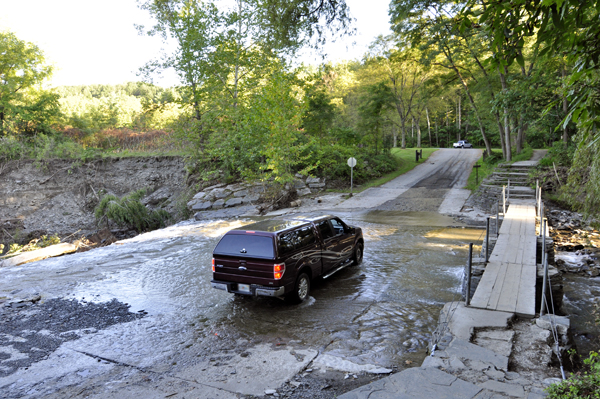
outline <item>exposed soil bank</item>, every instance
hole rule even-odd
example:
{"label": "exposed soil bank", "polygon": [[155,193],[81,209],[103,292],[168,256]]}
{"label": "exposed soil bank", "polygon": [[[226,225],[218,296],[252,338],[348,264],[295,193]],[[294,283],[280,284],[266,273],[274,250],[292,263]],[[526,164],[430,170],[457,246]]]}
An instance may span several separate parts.
{"label": "exposed soil bank", "polygon": [[185,190],[186,174],[182,157],[145,157],[141,158],[109,158],[82,163],[76,161],[59,159],[39,161],[28,160],[8,162],[0,171],[0,243],[24,242],[43,234],[56,234],[62,238],[72,234],[74,239],[93,232],[97,229],[93,212],[101,197],[107,193],[123,196],[135,190],[148,189],[148,196],[142,201],[151,208],[161,207],[172,213],[176,210],[180,196]]}

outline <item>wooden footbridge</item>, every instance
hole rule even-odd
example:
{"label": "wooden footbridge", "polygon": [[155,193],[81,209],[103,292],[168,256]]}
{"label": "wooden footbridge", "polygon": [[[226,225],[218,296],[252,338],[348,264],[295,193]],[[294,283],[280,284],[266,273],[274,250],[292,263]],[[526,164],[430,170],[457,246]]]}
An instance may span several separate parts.
{"label": "wooden footbridge", "polygon": [[507,210],[494,248],[479,284],[470,302],[470,306],[483,309],[511,312],[523,317],[533,318],[535,314],[535,291],[537,271],[536,264],[536,247],[537,243],[536,230],[536,207],[534,202],[530,200],[513,200]]}

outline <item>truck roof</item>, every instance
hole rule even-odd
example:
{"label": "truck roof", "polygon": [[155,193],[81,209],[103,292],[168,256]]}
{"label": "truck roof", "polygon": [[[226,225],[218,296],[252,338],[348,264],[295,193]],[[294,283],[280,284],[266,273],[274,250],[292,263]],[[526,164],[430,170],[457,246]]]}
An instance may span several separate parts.
{"label": "truck roof", "polygon": [[256,222],[233,230],[239,231],[257,231],[275,233],[286,230],[325,218],[331,217],[328,215],[320,215],[322,216],[315,217],[297,216],[284,219],[272,219]]}

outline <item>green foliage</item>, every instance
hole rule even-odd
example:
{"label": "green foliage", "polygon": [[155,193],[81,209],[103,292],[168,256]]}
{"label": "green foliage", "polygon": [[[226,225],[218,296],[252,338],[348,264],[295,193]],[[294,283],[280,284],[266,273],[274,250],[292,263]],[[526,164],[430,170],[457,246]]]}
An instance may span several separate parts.
{"label": "green foliage", "polygon": [[560,198],[570,205],[574,209],[588,215],[597,215],[600,208],[600,141],[595,141],[591,137],[581,133],[578,137],[579,142],[568,177],[567,184],[562,187]]}
{"label": "green foliage", "polygon": [[[505,2],[472,0],[468,2],[467,14],[475,17],[479,24],[484,25],[493,39],[492,50],[501,56],[494,59],[497,63],[510,65],[515,59],[521,67],[524,63],[524,49],[527,37],[534,37],[541,49],[540,55],[564,55],[574,66],[574,71],[566,82],[570,88],[568,95],[571,101],[569,113],[564,120],[566,124],[572,119],[580,125],[586,133],[595,136],[596,140],[600,140],[597,133],[600,128],[600,112],[598,82],[598,76],[600,52],[600,2],[596,0],[560,0]],[[481,13],[480,2],[486,6]],[[465,25],[471,22],[466,18]]]}
{"label": "green foliage", "polygon": [[34,44],[18,39],[12,32],[0,32],[0,135],[27,133],[32,134],[40,130],[46,130],[51,123],[51,119],[56,116],[57,110],[55,95],[41,89],[42,82],[51,75],[52,68],[46,64],[42,51]]}
{"label": "green foliage", "polygon": [[53,158],[72,159],[78,158],[84,151],[83,147],[77,143],[58,135],[48,136],[43,134],[39,134],[31,141],[33,148],[32,154],[35,159],[41,160]]}
{"label": "green foliage", "polygon": [[549,150],[546,156],[542,159],[541,159],[539,165],[547,167],[552,167],[553,165],[560,166],[571,167],[575,153],[576,147],[571,141],[567,146],[562,142],[554,142],[552,147]]}
{"label": "green foliage", "polygon": [[139,232],[157,229],[165,226],[170,218],[169,213],[164,210],[158,210],[150,211],[141,203],[141,199],[145,196],[146,192],[143,188],[121,198],[111,195],[105,195],[95,209],[95,217],[99,224],[106,223],[110,220],[120,226],[133,228]]}
{"label": "green foliage", "polygon": [[583,360],[587,370],[582,373],[573,376],[556,384],[551,385],[547,390],[549,399],[589,399],[600,398],[600,353],[592,351],[587,359]]}
{"label": "green foliage", "polygon": [[335,115],[335,106],[331,103],[331,99],[324,87],[313,87],[306,92],[306,110],[302,117],[302,125],[306,132],[316,137],[323,137],[332,126]]}
{"label": "green foliage", "polygon": [[503,160],[502,152],[495,150],[493,150],[491,155],[479,160],[476,164],[480,166],[477,171],[474,167],[469,176],[466,188],[472,191],[476,191],[484,178],[485,178],[493,172],[498,164]]}
{"label": "green foliage", "polygon": [[8,161],[22,158],[26,152],[26,149],[23,143],[12,136],[8,136],[6,137],[0,137],[0,164]]}
{"label": "green foliage", "polygon": [[346,147],[338,144],[326,145],[320,145],[315,141],[304,149],[310,154],[310,158],[306,157],[305,160],[308,164],[301,163],[299,167],[307,167],[311,164],[317,167],[311,172],[316,175],[321,176],[334,180],[346,180],[350,178],[350,169],[347,164],[347,160],[351,157],[357,158],[357,164],[354,168],[353,175],[355,182],[360,183],[383,175],[392,172],[398,168],[398,162],[396,158],[389,154],[384,154],[374,155],[361,151],[356,148]]}
{"label": "green foliage", "polygon": [[119,85],[62,86],[55,90],[60,97],[59,101],[63,124],[85,132],[90,135],[104,129],[124,128],[161,129],[166,127],[181,114],[181,110],[177,103],[179,95],[174,89],[166,89],[143,82],[129,82]]}

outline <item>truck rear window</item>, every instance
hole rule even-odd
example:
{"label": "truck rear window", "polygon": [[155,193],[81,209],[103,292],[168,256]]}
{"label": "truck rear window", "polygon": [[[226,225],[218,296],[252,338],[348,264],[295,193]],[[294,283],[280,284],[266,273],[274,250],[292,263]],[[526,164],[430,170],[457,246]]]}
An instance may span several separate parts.
{"label": "truck rear window", "polygon": [[230,234],[224,236],[215,248],[214,253],[217,254],[248,257],[270,258],[274,258],[274,250],[272,237],[251,235]]}

